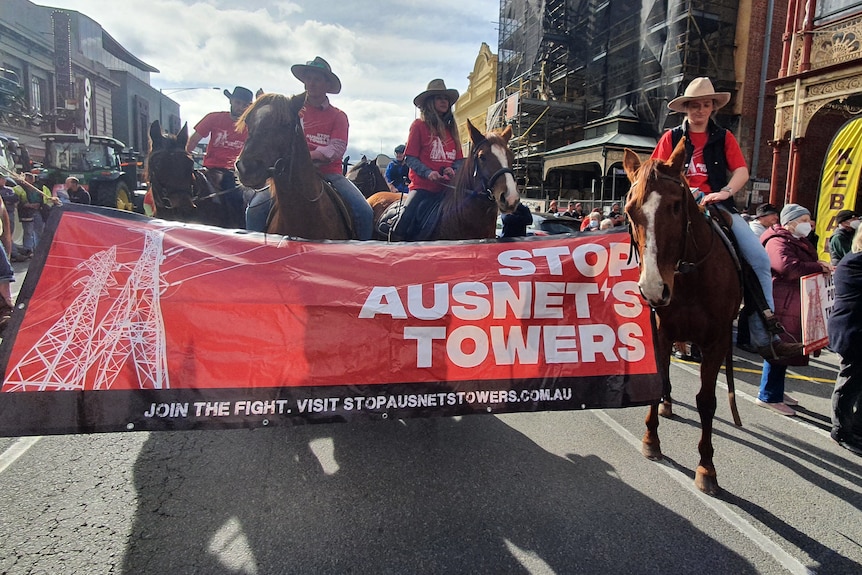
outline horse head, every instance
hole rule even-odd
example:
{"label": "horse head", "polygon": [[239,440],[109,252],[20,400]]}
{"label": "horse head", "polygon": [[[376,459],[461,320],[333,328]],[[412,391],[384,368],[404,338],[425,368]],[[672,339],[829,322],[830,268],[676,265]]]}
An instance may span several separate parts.
{"label": "horse head", "polygon": [[511,127],[507,126],[501,133],[491,132],[484,136],[468,119],[467,123],[472,144],[472,152],[469,161],[472,166],[471,173],[467,174],[472,180],[474,184],[469,187],[478,192],[476,186],[480,185],[493,199],[501,213],[512,213],[519,203],[520,199],[512,167],[514,163],[514,156],[508,145],[512,135]]}
{"label": "horse head", "polygon": [[[299,116],[301,110],[305,103],[305,92],[290,98],[280,94],[266,93],[249,106],[237,122],[237,130],[247,129],[248,137],[236,164],[237,171],[241,182],[248,187],[263,188],[270,177],[277,177],[290,171],[295,156],[299,154],[309,154]],[[306,161],[310,163],[310,156]]]}
{"label": "horse head", "polygon": [[185,123],[176,135],[162,133],[159,121],[155,120],[150,127],[150,152],[147,158],[146,179],[149,183],[155,205],[161,216],[171,212],[177,213],[194,209],[194,163],[191,154],[185,150],[188,139],[188,129]]}
{"label": "horse head", "polygon": [[367,198],[377,192],[384,191],[388,191],[388,186],[382,173],[377,165],[376,161],[370,161],[364,154],[358,162],[349,168],[346,175],[347,179],[353,182],[363,195]]}
{"label": "horse head", "polygon": [[684,178],[685,150],[683,137],[668,160],[649,159],[642,164],[636,154],[630,149],[625,149],[623,166],[632,185],[625,208],[631,226],[632,240],[637,246],[640,264],[639,288],[643,296],[652,307],[663,307],[669,304],[673,295],[674,284],[691,230],[691,223],[701,216],[701,210],[694,199]]}

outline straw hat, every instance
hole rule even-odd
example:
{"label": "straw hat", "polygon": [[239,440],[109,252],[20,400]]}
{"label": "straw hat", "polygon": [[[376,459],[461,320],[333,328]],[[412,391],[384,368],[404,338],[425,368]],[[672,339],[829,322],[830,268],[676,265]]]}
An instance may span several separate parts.
{"label": "straw hat", "polygon": [[291,70],[292,74],[298,79],[304,83],[307,75],[311,70],[323,74],[327,82],[326,93],[337,94],[341,92],[341,83],[339,79],[331,70],[331,68],[327,61],[317,55],[312,61],[308,61],[305,65],[300,64],[292,65]]}
{"label": "straw hat", "polygon": [[685,104],[692,100],[711,98],[715,101],[715,110],[719,109],[729,102],[731,95],[729,92],[716,92],[709,78],[705,77],[700,77],[695,79],[687,86],[683,95],[671,100],[668,104],[668,108],[673,111],[683,113],[686,111]]}
{"label": "straw hat", "polygon": [[413,102],[416,107],[421,108],[424,102],[428,97],[440,95],[445,95],[451,106],[459,99],[459,92],[455,89],[447,89],[444,80],[440,79],[435,79],[428,83],[427,89],[415,97]]}

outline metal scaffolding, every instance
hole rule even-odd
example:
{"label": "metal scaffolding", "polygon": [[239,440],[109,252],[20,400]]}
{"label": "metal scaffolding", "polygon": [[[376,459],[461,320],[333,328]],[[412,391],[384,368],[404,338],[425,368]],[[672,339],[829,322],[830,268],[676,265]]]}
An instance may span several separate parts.
{"label": "metal scaffolding", "polygon": [[643,134],[657,136],[666,128],[678,124],[679,118],[669,118],[666,103],[681,94],[689,80],[699,76],[709,76],[718,90],[736,93],[733,62],[738,1],[732,0],[501,0],[498,52],[498,125],[510,124],[513,129],[517,176],[528,197],[546,198],[541,166],[544,153],[583,140],[590,124],[606,118],[613,110],[628,107],[635,111]]}

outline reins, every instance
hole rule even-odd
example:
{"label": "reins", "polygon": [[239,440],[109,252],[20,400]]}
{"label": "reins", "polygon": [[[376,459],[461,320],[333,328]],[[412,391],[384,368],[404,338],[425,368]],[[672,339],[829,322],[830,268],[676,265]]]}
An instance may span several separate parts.
{"label": "reins", "polygon": [[[692,221],[688,207],[686,206],[683,224],[683,237],[685,238],[682,244],[681,253],[674,266],[675,273],[682,274],[687,274],[693,271],[709,259],[715,244],[716,231],[710,227],[710,242],[705,254],[701,258],[694,262],[688,261],[687,255],[689,243],[693,244],[694,256],[696,258],[699,250],[695,236],[692,233]],[[658,172],[658,179],[668,180],[680,186],[684,194],[692,195],[685,183],[682,179],[669,176]],[[637,243],[634,232],[634,227],[629,222],[630,251],[627,263],[630,263],[634,252],[634,247]]]}

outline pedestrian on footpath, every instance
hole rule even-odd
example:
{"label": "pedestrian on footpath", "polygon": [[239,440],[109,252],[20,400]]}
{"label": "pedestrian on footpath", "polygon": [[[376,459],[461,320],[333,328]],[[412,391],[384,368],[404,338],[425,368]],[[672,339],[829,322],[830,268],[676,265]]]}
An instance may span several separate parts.
{"label": "pedestrian on footpath", "polygon": [[[781,336],[783,341],[802,342],[800,278],[807,275],[831,271],[831,264],[820,262],[815,247],[806,239],[812,228],[809,210],[797,204],[787,204],[780,212],[780,225],[768,229],[760,238],[768,255],[771,268],[776,316],[787,332]],[[779,360],[769,359],[764,361],[760,387],[756,403],[786,416],[793,416],[797,414],[792,407],[798,404],[797,400],[784,392],[786,371],[789,365],[800,366],[808,365],[808,355],[802,355]]]}
{"label": "pedestrian on footpath", "polygon": [[843,447],[862,457],[862,231],[857,228],[851,243],[851,252],[844,256],[836,268],[833,276],[835,301],[827,323],[830,348],[840,355],[839,371],[832,397],[832,424],[831,437]]}

